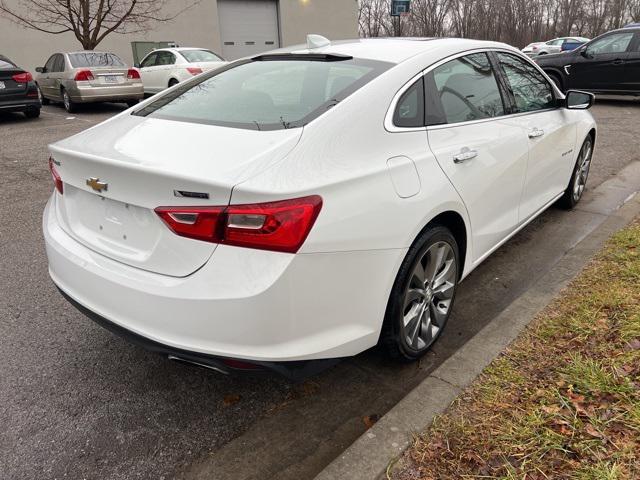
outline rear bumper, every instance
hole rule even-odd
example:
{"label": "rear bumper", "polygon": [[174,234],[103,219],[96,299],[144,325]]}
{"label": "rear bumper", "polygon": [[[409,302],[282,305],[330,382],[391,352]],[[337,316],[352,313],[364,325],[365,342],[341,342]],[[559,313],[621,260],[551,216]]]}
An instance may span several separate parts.
{"label": "rear bumper", "polygon": [[142,82],[129,85],[111,85],[98,87],[78,85],[70,86],[68,90],[69,95],[74,102],[81,103],[116,101],[141,100],[144,96],[144,90]]}
{"label": "rear bumper", "polygon": [[196,355],[242,359],[258,363],[293,362],[353,356],[377,343],[389,293],[398,267],[407,250],[400,249],[292,255],[220,245],[202,268],[187,277],[177,278],[148,272],[119,263],[93,251],[73,239],[60,228],[50,202],[55,201],[56,192],[45,208],[43,225],[50,275],[55,284],[70,298],[85,309],[126,331],[162,346]]}
{"label": "rear bumper", "polygon": [[129,342],[145,349],[165,356],[169,359],[207,368],[226,375],[238,373],[258,373],[265,370],[271,370],[292,380],[301,380],[318,373],[338,363],[339,359],[316,360],[283,362],[267,362],[257,361],[251,362],[257,369],[235,368],[224,362],[228,359],[180,349],[159,343],[130,331],[88,309],[73,299],[58,287],[59,291],[66,300],[86,316],[105,329],[123,338]]}
{"label": "rear bumper", "polygon": [[41,105],[40,100],[36,97],[26,97],[19,99],[7,100],[3,100],[0,96],[0,112],[24,111],[34,109],[40,109]]}

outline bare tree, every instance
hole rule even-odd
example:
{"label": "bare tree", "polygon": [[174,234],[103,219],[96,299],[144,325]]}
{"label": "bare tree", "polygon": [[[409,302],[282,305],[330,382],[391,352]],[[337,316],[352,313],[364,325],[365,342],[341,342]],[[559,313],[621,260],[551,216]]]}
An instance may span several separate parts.
{"label": "bare tree", "polygon": [[172,13],[165,12],[166,0],[15,0],[10,6],[6,0],[0,0],[0,15],[7,18],[24,27],[52,34],[61,34],[72,31],[85,50],[93,50],[108,34],[141,33],[147,32],[154,23],[170,21],[199,1],[186,2],[183,7]]}
{"label": "bare tree", "polygon": [[[536,41],[545,40],[560,36],[576,35],[594,37],[608,30],[619,28],[632,21],[640,21],[640,0],[411,0],[411,15],[402,18],[402,30],[406,35],[419,36],[453,36],[501,41],[520,46]],[[393,34],[389,0],[360,0],[360,32],[362,36],[387,36]]]}

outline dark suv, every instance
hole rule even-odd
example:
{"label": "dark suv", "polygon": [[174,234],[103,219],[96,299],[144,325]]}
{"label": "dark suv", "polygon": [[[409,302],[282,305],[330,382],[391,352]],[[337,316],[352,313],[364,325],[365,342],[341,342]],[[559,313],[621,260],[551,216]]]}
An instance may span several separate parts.
{"label": "dark suv", "polygon": [[33,79],[31,74],[18,66],[6,57],[0,55],[0,112],[23,112],[29,118],[34,118],[39,116],[41,107],[38,88]]}
{"label": "dark suv", "polygon": [[596,38],[572,51],[558,54],[551,54],[535,58],[536,61],[563,91],[574,89],[586,90],[594,93],[624,95],[640,95],[640,27],[628,27],[608,32]]}

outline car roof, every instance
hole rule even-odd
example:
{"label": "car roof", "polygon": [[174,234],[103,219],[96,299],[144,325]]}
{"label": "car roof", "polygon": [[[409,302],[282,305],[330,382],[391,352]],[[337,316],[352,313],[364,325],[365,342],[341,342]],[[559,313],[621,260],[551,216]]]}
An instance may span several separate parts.
{"label": "car roof", "polygon": [[432,52],[435,60],[444,51],[462,51],[480,48],[504,48],[517,51],[515,48],[506,44],[497,42],[455,38],[411,38],[399,37],[397,38],[369,38],[335,41],[324,47],[309,49],[306,44],[298,45],[275,50],[266,53],[272,54],[289,53],[306,53],[348,55],[357,58],[376,60],[394,63],[400,63],[418,55],[427,55]]}

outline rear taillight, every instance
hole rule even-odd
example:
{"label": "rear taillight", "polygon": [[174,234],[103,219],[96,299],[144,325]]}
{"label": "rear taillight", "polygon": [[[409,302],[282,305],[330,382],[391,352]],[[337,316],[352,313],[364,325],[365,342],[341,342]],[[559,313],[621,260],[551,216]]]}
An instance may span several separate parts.
{"label": "rear taillight", "polygon": [[295,253],[299,250],[307,237],[322,207],[322,200],[320,196],[313,196],[283,201],[246,205],[231,205],[227,207],[159,207],[154,210],[173,232],[182,236],[199,240],[249,248]]}
{"label": "rear taillight", "polygon": [[137,69],[128,69],[127,76],[128,79],[140,79],[140,75]]}
{"label": "rear taillight", "polygon": [[75,81],[90,81],[94,80],[94,76],[90,70],[81,70],[76,73],[76,74],[74,78]]}
{"label": "rear taillight", "polygon": [[33,79],[32,75],[28,72],[21,72],[23,73],[16,74],[12,76],[12,78],[15,82],[20,83],[27,83],[33,80]]}
{"label": "rear taillight", "polygon": [[187,71],[192,75],[194,75],[194,76],[202,73],[204,71],[199,67],[187,67]]}
{"label": "rear taillight", "polygon": [[49,166],[52,177],[56,190],[61,194],[63,194],[63,183],[61,178],[55,167],[55,165],[52,157],[50,157],[49,160]]}

